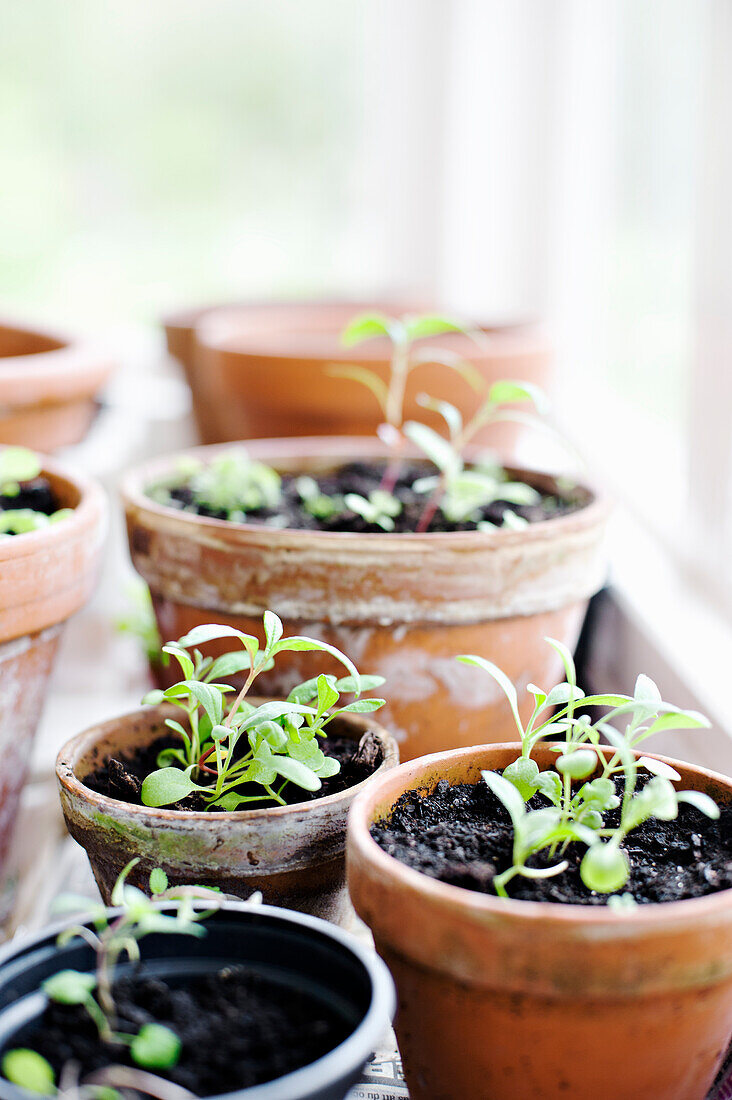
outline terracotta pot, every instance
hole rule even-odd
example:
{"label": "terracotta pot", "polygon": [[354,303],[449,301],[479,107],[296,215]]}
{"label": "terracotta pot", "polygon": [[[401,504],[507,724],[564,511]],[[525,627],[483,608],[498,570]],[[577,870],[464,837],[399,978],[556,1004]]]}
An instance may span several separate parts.
{"label": "terracotta pot", "polygon": [[[521,531],[438,534],[352,534],[284,530],[207,519],[155,504],[143,490],[172,469],[177,458],[167,457],[129,474],[123,486],[132,561],[150,587],[161,638],[176,639],[197,623],[227,622],[253,634],[261,631],[262,612],[269,607],[283,618],[288,632],[314,635],[346,651],[362,672],[385,676],[383,722],[399,741],[402,760],[454,746],[505,740],[514,728],[507,702],[487,678],[478,678],[454,660],[457,654],[475,652],[497,661],[518,687],[524,713],[533,705],[526,686],[532,681],[549,686],[561,677],[561,664],[545,635],[575,645],[589,596],[601,586],[605,570],[603,537],[608,505],[588,488],[585,507],[573,514],[548,520]],[[257,441],[247,446],[250,454],[283,470],[321,472],[350,459],[384,456],[379,441],[352,438]],[[275,670],[262,678],[262,691],[286,696],[293,684],[323,668],[321,655],[283,654]],[[556,485],[550,475],[522,472],[530,481],[547,489]],[[205,459],[217,452],[212,448],[191,452]]]}
{"label": "terracotta pot", "polygon": [[[594,1100],[651,1097],[655,1100],[703,1100],[710,1088],[732,1033],[732,891],[620,913],[598,908],[499,899],[438,882],[390,858],[369,835],[370,824],[386,815],[404,790],[432,790],[441,778],[452,784],[479,782],[482,769],[501,769],[518,755],[521,746],[504,744],[438,754],[402,766],[375,781],[354,803],[348,826],[348,881],[355,910],[373,930],[376,946],[392,972],[398,991],[397,1035],[412,1100],[454,1100],[482,1096],[497,1100],[562,1100],[569,1096]],[[732,779],[669,759],[681,775],[683,788],[703,790],[721,802],[732,799]],[[548,767],[556,757],[547,748],[535,754],[540,767]]]}
{"label": "terracotta pot", "polygon": [[[166,327],[170,352],[180,358],[193,393],[195,410],[202,441],[212,443],[243,438],[325,434],[373,435],[383,416],[373,396],[359,384],[328,374],[328,367],[335,362],[366,365],[386,379],[391,348],[386,340],[374,340],[355,348],[343,348],[339,333],[356,313],[374,309],[395,315],[422,309],[414,303],[323,302],[249,304],[188,313],[169,320]],[[507,377],[547,385],[551,351],[534,325],[483,326],[487,343],[484,349],[460,334],[448,334],[420,343],[425,346],[451,349],[472,361],[488,382]],[[441,364],[425,364],[413,373],[408,384],[405,408],[406,418],[418,417],[442,429],[441,419],[416,405],[417,393],[425,392],[457,405],[466,417],[476,408],[478,399],[468,382]],[[482,441],[503,451],[512,446],[518,434],[515,427],[504,423],[483,434]]]}
{"label": "terracotta pot", "polygon": [[97,412],[97,396],[114,366],[98,349],[48,333],[0,323],[0,443],[20,445],[47,452],[79,442],[84,438]]}
{"label": "terracotta pot", "polygon": [[[112,754],[125,754],[165,733],[164,717],[181,718],[179,707],[148,707],[91,728],[67,742],[58,755],[56,769],[63,811],[70,834],[86,851],[103,898],[107,904],[118,873],[135,856],[142,862],[131,873],[130,882],[146,887],[151,869],[161,865],[173,882],[212,886],[245,899],[260,889],[266,902],[314,914],[338,923],[349,911],[345,880],[345,832],[348,809],[366,781],[343,792],[298,805],[222,813],[185,811],[134,805],[99,794],[86,787],[83,780]],[[373,730],[382,745],[384,759],[375,774],[394,767],[399,759],[396,745],[388,733],[374,722],[354,715],[344,718],[338,733],[358,740],[366,730]]]}
{"label": "terracotta pot", "polygon": [[39,531],[0,540],[0,756],[4,764],[0,773],[0,875],[3,867],[31,755],[32,744],[45,696],[47,682],[64,622],[85,603],[92,592],[104,538],[106,505],[101,489],[85,479],[67,474],[59,467],[44,460],[43,473],[50,481],[62,506],[75,509],[69,518]]}

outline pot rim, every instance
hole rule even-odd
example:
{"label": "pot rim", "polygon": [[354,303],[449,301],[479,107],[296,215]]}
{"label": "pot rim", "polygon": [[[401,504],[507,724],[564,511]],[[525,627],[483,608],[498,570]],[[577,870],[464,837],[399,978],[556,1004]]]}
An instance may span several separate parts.
{"label": "pot rim", "polygon": [[0,327],[18,334],[42,338],[55,343],[55,347],[23,354],[0,357],[0,402],[11,407],[32,407],[41,400],[59,402],[91,395],[101,387],[117,365],[102,345],[86,339],[77,339],[70,334],[1,316]]}
{"label": "pot rim", "polygon": [[[91,790],[76,775],[75,766],[79,756],[119,723],[158,713],[162,716],[179,717],[179,709],[170,704],[160,704],[131,711],[88,728],[68,739],[58,752],[55,768],[58,783],[69,796],[99,805],[101,811],[122,807],[133,816],[144,815],[148,818],[158,818],[160,828],[167,824],[182,821],[198,824],[228,821],[243,821],[255,823],[259,821],[283,818],[293,814],[301,814],[311,808],[328,808],[343,800],[352,800],[377,775],[398,765],[398,746],[392,735],[378,723],[356,714],[341,716],[348,725],[367,731],[366,726],[375,733],[382,748],[383,758],[380,764],[367,778],[343,791],[305,802],[256,809],[216,812],[172,809],[165,807],[149,807],[126,802]],[[267,701],[268,697],[252,696],[251,702]]]}
{"label": "pot rim", "polygon": [[[502,742],[439,752],[401,763],[387,775],[376,778],[368,790],[359,793],[349,812],[347,850],[357,849],[359,858],[377,868],[383,877],[395,879],[397,886],[445,908],[459,908],[476,918],[495,918],[532,924],[538,920],[566,928],[585,924],[597,929],[609,925],[620,934],[631,924],[641,927],[656,924],[692,923],[710,913],[732,907],[732,887],[701,897],[661,903],[651,903],[626,911],[612,910],[607,907],[574,905],[555,902],[537,902],[483,894],[441,882],[407,866],[385,852],[370,835],[370,826],[374,819],[373,812],[384,784],[396,781],[402,776],[410,780],[442,763],[449,764],[467,761],[478,754],[514,750],[518,756],[521,750],[520,742]],[[727,787],[732,801],[732,777],[672,757],[634,750],[635,757],[646,756],[666,763],[682,773],[691,773]],[[418,788],[405,783],[399,793]]]}
{"label": "pot rim", "polygon": [[[393,1018],[396,1000],[393,982],[385,964],[374,951],[370,951],[351,934],[317,917],[268,905],[224,900],[216,911],[249,913],[253,915],[263,915],[276,923],[293,923],[315,931],[335,940],[361,963],[371,983],[371,1001],[362,1020],[345,1040],[319,1059],[288,1074],[265,1083],[212,1096],[209,1100],[227,1100],[232,1097],[248,1100],[291,1100],[292,1095],[305,1094],[341,1076],[343,1072],[342,1066],[334,1063],[343,1059],[357,1061],[362,1050],[372,1050],[383,1033],[385,1024]],[[0,969],[15,956],[41,946],[71,924],[78,923],[80,918],[71,917],[54,923],[34,935],[11,940],[0,948]],[[27,1095],[24,1090],[10,1085],[19,1100]]]}
{"label": "pot rim", "polygon": [[9,538],[0,540],[0,564],[30,556],[37,551],[43,551],[66,536],[75,537],[100,513],[104,515],[106,511],[106,498],[101,486],[86,475],[71,471],[65,466],[35,451],[41,463],[41,476],[48,476],[79,493],[79,501],[71,510],[71,514],[56,524]]}
{"label": "pot rim", "polygon": [[[331,361],[385,363],[390,357],[381,338],[351,347],[339,344],[337,333],[317,332],[319,346],[285,349],[271,346],[270,338],[282,325],[276,309],[295,311],[314,318],[340,309],[353,316],[374,310],[362,301],[335,298],[312,301],[285,300],[275,303],[235,303],[188,313],[190,324],[173,321],[171,328],[192,331],[197,349],[245,357],[265,358],[274,362],[298,360],[304,363],[320,363]],[[543,329],[537,319],[520,316],[495,317],[492,321],[477,320],[474,327],[485,336],[485,347],[475,343],[461,333],[445,333],[446,337],[466,339],[473,346],[469,357],[477,363],[493,359],[497,356],[519,359],[548,356],[550,351]],[[400,314],[421,312],[418,303],[395,300],[377,305],[376,311]],[[325,350],[332,340],[335,345],[332,350]],[[440,337],[430,337],[431,344]]]}
{"label": "pot rim", "polygon": [[[182,511],[157,503],[146,494],[145,487],[173,470],[175,462],[184,457],[205,458],[240,447],[250,452],[255,459],[272,462],[285,469],[289,462],[304,458],[320,458],[347,461],[356,458],[384,458],[388,450],[377,438],[352,436],[308,436],[293,438],[274,438],[235,441],[191,448],[157,458],[130,469],[121,481],[120,490],[124,506],[146,512],[169,524],[179,525],[183,531],[197,527],[213,536],[218,532],[235,533],[246,541],[282,541],[283,536],[297,544],[305,539],[321,544],[364,546],[373,549],[375,540],[379,540],[384,549],[411,551],[417,546],[452,549],[518,545],[593,527],[607,518],[611,503],[604,490],[588,480],[572,478],[590,499],[575,511],[536,522],[521,530],[384,533],[337,532],[294,528],[272,528],[258,523],[236,523]],[[559,476],[540,470],[508,464],[505,470],[554,485]]]}

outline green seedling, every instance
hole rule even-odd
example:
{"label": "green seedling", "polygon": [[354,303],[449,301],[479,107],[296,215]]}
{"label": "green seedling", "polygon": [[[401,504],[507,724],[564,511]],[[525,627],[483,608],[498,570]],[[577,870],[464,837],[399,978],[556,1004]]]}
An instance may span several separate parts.
{"label": "green seedling", "polygon": [[32,451],[23,447],[9,446],[0,450],[0,495],[7,497],[17,496],[20,492],[22,484],[38,477],[41,473],[41,464],[37,455]]}
{"label": "green seedling", "polygon": [[[337,774],[341,765],[322,751],[318,740],[326,736],[326,726],[341,714],[373,712],[385,704],[383,699],[360,698],[361,694],[383,684],[383,678],[360,676],[353,662],[339,650],[317,639],[300,636],[284,638],[282,621],[268,610],[263,617],[264,645],[260,648],[258,639],[227,626],[212,624],[198,627],[163,650],[180,664],[184,679],[166,690],[149,693],[143,701],[154,705],[166,701],[182,709],[186,724],[168,718],[165,725],[180,737],[180,746],[163,750],[158,759],[158,769],[147,776],[142,783],[142,803],[153,807],[175,804],[195,793],[201,796],[207,809],[236,810],[258,802],[285,804],[283,792],[288,783],[313,793],[322,787],[322,780]],[[295,687],[286,700],[252,705],[246,697],[259,675],[273,667],[280,653],[320,651],[338,660],[349,674],[343,678],[322,674]],[[232,639],[236,648],[215,659],[204,657],[197,647],[218,639]],[[220,678],[243,674],[245,682],[230,706],[226,698],[234,689]],[[355,695],[353,702],[338,706],[341,694]]]}
{"label": "green seedling", "polygon": [[[112,905],[122,910],[117,913],[87,899],[68,895],[58,899],[57,911],[86,911],[93,927],[83,924],[73,925],[58,935],[57,944],[60,949],[78,937],[91,946],[97,959],[94,974],[70,969],[59,971],[43,983],[42,990],[50,1000],[63,1005],[77,1005],[84,1008],[96,1027],[101,1040],[114,1046],[127,1047],[134,1063],[145,1070],[166,1070],[176,1065],[180,1057],[181,1041],[174,1031],[158,1023],[144,1024],[134,1035],[119,1031],[113,990],[117,965],[124,956],[133,963],[140,960],[139,942],[152,932],[201,936],[206,933],[200,922],[218,906],[221,897],[217,891],[195,886],[169,887],[166,873],[158,867],[152,871],[149,882],[152,898],[126,882],[129,872],[140,860],[134,859],[123,869],[112,890]],[[43,1096],[62,1096],[64,1090],[56,1088],[54,1071],[45,1059],[35,1051],[22,1048],[6,1052],[1,1065],[5,1078]],[[164,1080],[146,1074],[137,1078],[142,1091],[165,1100],[180,1098]],[[84,1095],[95,1100],[110,1100],[118,1095],[100,1079],[81,1086]],[[161,910],[161,901],[173,906],[173,914]],[[135,1085],[126,1073],[130,1086]]]}
{"label": "green seedling", "polygon": [[[662,731],[704,728],[710,723],[701,715],[664,702],[654,682],[644,675],[637,677],[633,696],[617,694],[586,695],[577,685],[574,661],[564,644],[547,638],[563,663],[566,679],[547,692],[529,684],[535,705],[526,725],[520,717],[516,688],[499,667],[481,656],[463,655],[457,660],[480,668],[494,679],[507,698],[521,743],[521,754],[499,774],[485,771],[482,777],[510,815],[514,831],[513,865],[493,881],[497,894],[507,897],[506,886],[516,875],[535,878],[562,873],[567,864],[562,861],[541,869],[527,862],[545,848],[552,859],[572,841],[586,845],[579,872],[587,889],[608,894],[623,890],[630,878],[630,863],[622,844],[630,832],[649,819],[674,820],[680,804],[689,803],[711,818],[719,817],[719,809],[710,797],[699,791],[678,791],[674,785],[681,777],[669,764],[637,753],[647,739]],[[539,742],[549,739],[557,757],[554,768],[541,771],[532,754]],[[633,897],[625,894],[612,905],[619,910],[630,907]],[[547,804],[532,810],[525,804],[538,793]],[[619,824],[607,824],[608,813],[618,810]],[[640,771],[647,780],[639,788],[637,780]]]}
{"label": "green seedling", "polygon": [[23,1088],[28,1093],[61,1100],[128,1100],[132,1096],[145,1096],[158,1100],[196,1100],[195,1096],[188,1090],[150,1072],[134,1067],[119,1065],[112,1065],[93,1072],[81,1082],[76,1065],[67,1064],[62,1071],[57,1086],[53,1067],[45,1058],[32,1049],[20,1048],[6,1053],[2,1061],[2,1073],[6,1080]]}
{"label": "green seedling", "polygon": [[[0,496],[11,498],[19,496],[23,484],[38,477],[42,471],[40,460],[34,452],[22,447],[7,447],[0,450]],[[0,511],[0,538],[20,535],[40,530],[61,521],[72,514],[72,510],[68,508],[60,509],[50,515],[28,508],[17,509],[7,508]]]}
{"label": "green seedling", "polygon": [[184,481],[191,497],[189,508],[202,509],[216,515],[223,513],[229,522],[244,522],[250,512],[257,513],[265,509],[275,509],[281,500],[281,480],[275,469],[251,459],[243,447],[234,447],[204,464],[194,458],[187,458],[180,461],[169,479],[148,489],[151,498],[165,504],[170,504],[170,489]]}
{"label": "green seedling", "polygon": [[394,518],[402,512],[402,505],[392,494],[382,489],[372,491],[367,499],[355,493],[345,494],[344,503],[347,509],[360,516],[368,523],[379,527],[386,531],[394,530]]}
{"label": "green seedling", "polygon": [[[438,508],[450,522],[459,522],[473,518],[480,509],[497,500],[520,506],[538,503],[541,495],[532,487],[521,482],[511,482],[502,467],[491,464],[475,464],[466,469],[466,449],[479,430],[492,423],[516,418],[519,411],[509,407],[521,402],[532,402],[538,411],[545,408],[546,400],[542,392],[530,383],[499,381],[492,385],[487,395],[470,421],[465,425],[459,410],[449,403],[420,394],[419,403],[443,416],[448,430],[448,439],[422,422],[410,421],[404,425],[404,434],[437,468],[437,475],[420,479],[414,486],[417,491],[427,493],[427,500],[416,530],[426,532]],[[529,414],[521,413],[523,421],[541,423]],[[508,512],[514,519],[519,521],[523,518]]]}
{"label": "green seedling", "polygon": [[414,369],[428,363],[440,363],[459,373],[478,391],[483,387],[482,378],[472,363],[460,356],[431,346],[414,349],[415,342],[422,339],[453,332],[466,334],[478,344],[483,340],[482,334],[456,319],[440,315],[407,316],[396,318],[377,313],[366,313],[353,318],[343,331],[341,339],[345,347],[353,347],[375,338],[388,338],[392,351],[389,375],[387,383],[377,372],[356,364],[334,364],[328,369],[331,374],[353,380],[365,386],[374,396],[392,433],[401,431],[407,380]]}

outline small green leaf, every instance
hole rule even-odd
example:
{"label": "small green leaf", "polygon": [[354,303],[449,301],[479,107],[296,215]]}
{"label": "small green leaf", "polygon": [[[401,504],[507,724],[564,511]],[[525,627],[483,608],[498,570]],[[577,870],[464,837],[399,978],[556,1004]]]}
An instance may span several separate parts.
{"label": "small green leaf", "polygon": [[318,717],[324,714],[339,701],[339,693],[333,685],[332,679],[322,674],[318,677],[317,684],[317,713]]}
{"label": "small green leaf", "polygon": [[571,701],[579,701],[583,699],[583,692],[575,686],[568,683],[560,683],[551,689],[545,701],[546,707],[554,707],[566,704]]}
{"label": "small green leaf", "polygon": [[0,450],[0,487],[7,481],[22,483],[38,477],[41,472],[41,464],[37,455],[27,448],[16,446],[7,446]]}
{"label": "small green leaf", "polygon": [[344,346],[349,347],[373,338],[383,336],[390,336],[392,332],[394,321],[385,315],[377,313],[357,315],[349,322],[341,334],[341,341]]}
{"label": "small green leaf", "polygon": [[[365,692],[376,689],[385,683],[385,677],[376,675],[360,675],[360,691]],[[336,680],[335,687],[342,694],[348,694],[357,692],[359,688],[354,678],[349,676]]]}
{"label": "small green leaf", "polygon": [[560,755],[557,760],[556,767],[562,774],[574,779],[585,779],[593,772],[597,764],[597,755],[590,749],[579,749],[572,752]]}
{"label": "small green leaf", "polygon": [[460,322],[443,315],[429,315],[408,316],[403,318],[407,338],[411,341],[451,332],[469,334],[469,327]]}
{"label": "small green leaf", "polygon": [[9,1051],[3,1056],[2,1065],[3,1076],[10,1082],[26,1089],[27,1091],[45,1096],[51,1096],[56,1093],[55,1084],[55,1075],[53,1069],[46,1059],[33,1050],[22,1048]]}
{"label": "small green leaf", "polygon": [[253,729],[263,723],[273,721],[290,714],[316,715],[315,709],[309,706],[277,700],[274,700],[263,704],[258,707],[246,717],[239,727],[242,732]]}
{"label": "small green leaf", "polygon": [[[571,652],[565,644],[558,640],[550,637],[545,637],[545,641],[560,655],[565,672],[566,680],[569,684],[576,685],[576,670],[574,660]],[[580,697],[585,693],[579,692]]]}
{"label": "small green leaf", "polygon": [[319,790],[322,786],[321,781],[313,771],[301,762],[286,756],[275,755],[272,759],[272,765],[278,774],[302,788],[313,792]]}
{"label": "small green leaf", "polygon": [[654,704],[662,702],[662,696],[657,686],[654,681],[644,674],[640,674],[637,678],[634,690],[634,695],[636,700]]}
{"label": "small green leaf", "polygon": [[428,395],[422,393],[417,395],[417,402],[420,406],[435,412],[442,416],[446,423],[448,428],[450,439],[455,440],[459,435],[463,427],[463,419],[459,410],[453,405],[445,401],[439,400]]}
{"label": "small green leaf", "polygon": [[638,909],[638,904],[630,893],[614,894],[608,898],[607,906],[610,910],[621,912],[628,912]]}
{"label": "small green leaf", "polygon": [[233,676],[245,670],[249,670],[251,666],[251,655],[246,651],[226,653],[215,659],[207,673],[207,679],[216,680]]}
{"label": "small green leaf", "polygon": [[162,868],[156,867],[151,872],[149,880],[150,891],[154,895],[158,895],[164,893],[168,887],[168,876]]}
{"label": "small green leaf", "polygon": [[165,699],[164,692],[160,689],[153,689],[144,695],[141,701],[142,705],[149,705],[153,706],[161,704]]}
{"label": "small green leaf", "polygon": [[186,649],[204,644],[211,641],[223,638],[237,638],[244,644],[253,644],[258,648],[259,643],[254,636],[245,634],[229,626],[220,624],[204,624],[193,628],[188,634],[181,637],[175,644]]}
{"label": "small green leaf", "polygon": [[169,805],[182,800],[195,791],[202,789],[193,782],[187,772],[175,767],[166,767],[150,773],[143,781],[141,793],[141,798],[143,805],[155,808]]}
{"label": "small green leaf", "polygon": [[386,411],[388,396],[388,388],[385,382],[376,372],[365,367],[354,364],[331,364],[326,369],[326,373],[334,377],[339,377],[357,382],[365,386],[375,397],[383,414],[386,415]]}
{"label": "small green leaf", "polygon": [[539,769],[537,763],[532,759],[525,757],[520,757],[505,768],[503,772],[503,777],[514,785],[521,795],[524,801],[528,801],[536,791],[538,786]]}
{"label": "small green leaf", "polygon": [[176,1065],[179,1059],[182,1045],[179,1037],[170,1029],[162,1025],[154,1023],[149,1023],[142,1026],[139,1032],[133,1039],[130,1045],[130,1052],[133,1060],[137,1065],[150,1069],[168,1069]]}
{"label": "small green leaf", "polygon": [[660,776],[654,776],[641,791],[634,795],[629,804],[627,812],[624,811],[622,824],[626,832],[636,827],[651,817],[663,820],[674,820],[678,813],[678,802],[676,792],[672,784],[667,778]]}
{"label": "small green leaf", "polygon": [[690,790],[686,791],[677,792],[677,801],[691,805],[711,819],[715,820],[719,818],[720,814],[719,808],[712,798],[703,792]]}
{"label": "small green leaf", "polygon": [[281,619],[273,612],[268,610],[264,612],[263,621],[265,640],[265,654],[270,655],[273,648],[283,635],[283,625]]}
{"label": "small green leaf", "polygon": [[546,412],[549,407],[549,402],[543,391],[533,383],[508,380],[499,380],[493,384],[489,391],[489,400],[493,405],[498,405],[528,401],[532,402],[540,413]]}
{"label": "small green leaf", "polygon": [[680,781],[681,775],[671,766],[660,760],[644,756],[638,759],[637,766],[642,767],[654,774],[675,782]]}
{"label": "small green leaf", "polygon": [[317,698],[319,677],[312,677],[293,688],[288,695],[287,701],[301,705],[306,705]]}
{"label": "small green leaf", "polygon": [[316,774],[322,779],[326,779],[332,777],[340,772],[340,762],[333,757],[323,756],[323,760],[316,770]]}
{"label": "small green leaf", "polygon": [[580,873],[582,880],[588,889],[601,893],[611,893],[622,888],[628,881],[630,870],[627,854],[615,844],[598,842],[589,847],[582,860],[580,867]]}
{"label": "small green leaf", "polygon": [[380,698],[369,698],[357,700],[339,709],[337,714],[348,713],[372,713],[384,706],[386,701]]}
{"label": "small green leaf", "polygon": [[536,780],[536,786],[538,791],[557,807],[559,805],[562,797],[562,785],[560,777],[556,771],[551,770],[540,772]]}
{"label": "small green leaf", "polygon": [[53,975],[42,983],[42,989],[49,999],[60,1004],[70,1005],[85,1004],[96,985],[95,975],[88,974],[73,970],[62,970]]}
{"label": "small green leaf", "polygon": [[438,433],[426,425],[415,421],[409,421],[404,424],[403,431],[406,437],[429,458],[441,472],[449,476],[458,472],[462,466],[462,459],[451,443]]}

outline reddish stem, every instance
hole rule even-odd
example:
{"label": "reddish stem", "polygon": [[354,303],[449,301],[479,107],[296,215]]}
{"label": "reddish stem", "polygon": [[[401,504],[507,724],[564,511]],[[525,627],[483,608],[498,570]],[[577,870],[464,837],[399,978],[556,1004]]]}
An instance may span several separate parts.
{"label": "reddish stem", "polygon": [[439,485],[427,502],[418,522],[416,529],[416,533],[424,533],[428,528],[436,512],[439,505],[443,490],[441,485]]}

